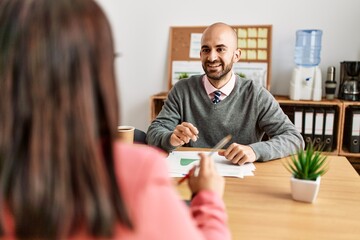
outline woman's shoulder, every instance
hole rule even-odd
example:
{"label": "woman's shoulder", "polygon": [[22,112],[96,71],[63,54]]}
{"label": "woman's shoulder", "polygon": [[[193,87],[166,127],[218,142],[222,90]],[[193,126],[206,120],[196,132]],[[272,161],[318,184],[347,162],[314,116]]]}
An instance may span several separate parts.
{"label": "woman's shoulder", "polygon": [[154,158],[155,160],[161,158],[166,158],[166,153],[162,150],[159,148],[152,146],[144,144],[136,144],[138,143],[131,144],[127,144],[123,143],[120,141],[115,141],[114,144],[114,150],[115,160],[117,157],[121,157],[121,159],[128,159],[124,161],[133,161],[131,160],[135,159],[138,161],[146,161],[150,158]]}
{"label": "woman's shoulder", "polygon": [[116,141],[114,144],[114,161],[115,173],[117,178],[123,195],[126,201],[127,202],[132,204],[136,202],[138,198],[143,196],[144,190],[152,188],[158,184],[169,184],[170,180],[168,169],[166,162],[166,153],[157,148],[142,144],[126,144]]}
{"label": "woman's shoulder", "polygon": [[120,172],[120,175],[129,175],[126,173],[131,173],[135,175],[141,175],[148,174],[150,170],[150,172],[155,173],[160,171],[162,175],[164,171],[166,171],[167,167],[165,159],[167,155],[164,151],[159,148],[143,144],[124,144],[117,140],[114,144],[114,159],[117,172]]}

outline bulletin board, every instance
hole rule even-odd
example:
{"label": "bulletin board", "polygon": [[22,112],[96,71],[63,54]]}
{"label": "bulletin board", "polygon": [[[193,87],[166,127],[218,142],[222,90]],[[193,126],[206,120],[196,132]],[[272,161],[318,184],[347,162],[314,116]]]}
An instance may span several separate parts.
{"label": "bulletin board", "polygon": [[[239,62],[233,65],[234,72],[247,78],[252,79],[257,79],[266,88],[270,91],[271,65],[272,28],[272,25],[232,25],[237,34],[238,40],[238,46],[241,50],[241,57]],[[200,56],[200,49],[198,49],[202,32],[206,29],[207,26],[189,26],[185,27],[170,27],[170,34],[168,68],[169,90],[172,88],[173,84],[180,80],[182,74],[190,75],[200,74],[202,70]]]}

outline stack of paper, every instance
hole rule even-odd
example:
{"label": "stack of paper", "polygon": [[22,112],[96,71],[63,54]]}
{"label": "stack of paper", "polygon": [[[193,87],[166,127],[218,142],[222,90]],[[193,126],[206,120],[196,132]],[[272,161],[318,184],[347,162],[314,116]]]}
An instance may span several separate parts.
{"label": "stack of paper", "polygon": [[[167,158],[169,167],[169,170],[171,177],[181,177],[188,173],[191,168],[195,165],[199,164],[200,157],[198,156],[199,151],[172,151]],[[214,161],[217,170],[221,176],[226,176],[242,178],[245,176],[254,176],[255,166],[253,163],[247,163],[241,166],[232,163],[222,156],[218,155],[218,153],[214,153],[211,157]],[[211,152],[203,152],[208,154]]]}

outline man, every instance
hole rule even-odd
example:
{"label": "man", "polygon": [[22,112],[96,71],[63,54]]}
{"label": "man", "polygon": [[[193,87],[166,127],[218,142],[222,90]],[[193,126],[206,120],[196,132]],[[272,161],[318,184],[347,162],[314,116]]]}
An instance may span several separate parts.
{"label": "man", "polygon": [[[241,165],[246,162],[263,161],[284,157],[294,153],[305,145],[302,137],[295,127],[284,113],[275,99],[266,89],[252,81],[241,78],[233,73],[232,68],[233,64],[239,61],[241,52],[237,47],[237,36],[235,31],[229,26],[223,23],[215,23],[207,28],[202,34],[200,55],[205,75],[197,75],[180,81],[173,86],[161,111],[149,127],[147,134],[147,142],[151,145],[155,145],[167,151],[171,151],[180,146],[203,147],[212,147],[226,135],[231,134],[232,138],[225,151],[219,151],[220,155],[224,156],[233,163]],[[270,138],[266,141],[261,141],[265,133]]]}

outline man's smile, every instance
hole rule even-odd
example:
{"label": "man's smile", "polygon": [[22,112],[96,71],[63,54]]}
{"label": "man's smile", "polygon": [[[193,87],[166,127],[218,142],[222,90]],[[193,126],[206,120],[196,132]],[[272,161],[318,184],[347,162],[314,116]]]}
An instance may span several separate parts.
{"label": "man's smile", "polygon": [[209,70],[215,70],[223,65],[220,63],[207,63],[206,66],[207,66]]}

